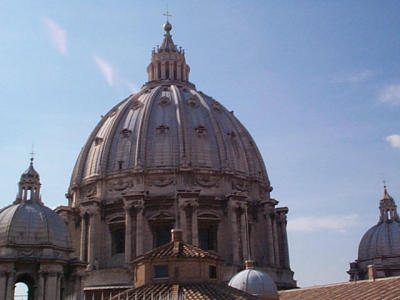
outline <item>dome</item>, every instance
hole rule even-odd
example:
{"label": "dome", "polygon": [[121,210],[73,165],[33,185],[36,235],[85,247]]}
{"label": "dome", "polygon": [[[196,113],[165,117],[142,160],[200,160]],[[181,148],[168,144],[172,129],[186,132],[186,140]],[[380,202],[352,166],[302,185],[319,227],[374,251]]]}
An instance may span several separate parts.
{"label": "dome", "polygon": [[380,217],[379,222],[368,230],[363,236],[359,245],[358,259],[359,261],[388,256],[400,256],[400,221],[397,214],[395,202],[391,196],[389,195],[385,185],[383,197],[380,201]]}
{"label": "dome", "polygon": [[189,80],[190,67],[186,64],[184,50],[175,46],[167,26],[162,45],[153,51],[151,62],[147,69],[149,80],[138,93],[130,96],[114,107],[104,116],[91,134],[81,152],[76,164],[71,181],[72,186],[94,177],[101,177],[124,172],[162,170],[195,169],[201,171],[216,171],[220,173],[235,173],[244,178],[262,182],[269,186],[269,182],[263,160],[254,141],[246,129],[235,116],[222,105],[211,97],[197,90]]}
{"label": "dome", "polygon": [[179,85],[172,82],[157,86],[147,85],[137,94],[131,96],[116,106],[104,116],[90,136],[80,155],[72,177],[72,185],[96,176],[117,174],[121,172],[158,169],[171,170],[186,168],[194,168],[198,170],[213,170],[221,172],[236,172],[242,176],[269,183],[262,158],[251,136],[234,115],[212,98],[198,91],[191,85]]}
{"label": "dome", "polygon": [[278,296],[277,288],[274,282],[270,276],[266,273],[255,269],[251,266],[247,266],[246,269],[233,276],[227,285],[257,296]]}
{"label": "dome", "polygon": [[40,246],[47,246],[65,249],[71,249],[71,244],[69,234],[66,225],[61,217],[49,208],[41,204],[37,203],[26,202],[9,206],[3,209],[0,213],[0,245],[9,247],[20,246],[27,246],[31,247]]}
{"label": "dome", "polygon": [[31,159],[30,167],[21,175],[19,183],[19,191],[16,199],[13,204],[0,210],[0,247],[13,248],[18,247],[25,247],[30,249],[38,247],[72,251],[72,246],[68,230],[64,221],[59,215],[49,208],[45,206],[41,200],[40,193],[40,178],[39,173],[33,168],[33,159]]}

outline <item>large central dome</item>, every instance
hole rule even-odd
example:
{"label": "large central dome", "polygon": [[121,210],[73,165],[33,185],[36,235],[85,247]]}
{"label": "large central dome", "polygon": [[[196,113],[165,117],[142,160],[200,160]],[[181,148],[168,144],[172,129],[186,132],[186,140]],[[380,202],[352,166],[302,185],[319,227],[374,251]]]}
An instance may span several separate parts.
{"label": "large central dome", "polygon": [[212,98],[196,90],[194,85],[188,81],[189,69],[186,63],[183,50],[178,50],[172,41],[168,30],[163,43],[152,55],[152,61],[148,68],[149,80],[137,94],[132,95],[113,108],[102,119],[90,136],[80,155],[72,177],[72,185],[78,184],[97,176],[106,176],[128,171],[138,172],[142,171],[163,170],[169,171],[193,169],[200,171],[214,171],[222,173],[233,173],[244,178],[262,182],[269,187],[269,183],[263,160],[250,134],[233,114]]}
{"label": "large central dome", "polygon": [[290,269],[286,230],[286,218],[287,208],[277,208],[278,201],[270,198],[271,187],[263,160],[252,137],[236,117],[216,100],[198,91],[189,80],[190,69],[186,62],[184,50],[174,44],[170,33],[172,26],[168,22],[164,26],[165,33],[162,45],[152,51],[151,62],[147,68],[148,80],[138,93],[131,95],[111,109],[101,120],[89,137],[80,154],[74,169],[68,194],[69,206],[56,209],[67,221],[74,245],[81,259],[89,262],[88,275],[85,280],[85,287],[112,286],[124,286],[130,284],[132,276],[128,267],[133,259],[152,249],[169,241],[171,228],[182,228],[184,241],[209,251],[214,251],[224,259],[222,278],[227,281],[241,268],[243,261],[251,255],[261,269],[268,272],[280,287],[294,287],[293,273]]}

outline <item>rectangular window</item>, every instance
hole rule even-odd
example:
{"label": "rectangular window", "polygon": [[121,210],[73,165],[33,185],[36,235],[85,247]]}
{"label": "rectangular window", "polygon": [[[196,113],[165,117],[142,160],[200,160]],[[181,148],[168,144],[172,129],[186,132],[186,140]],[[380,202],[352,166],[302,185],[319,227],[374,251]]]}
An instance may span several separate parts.
{"label": "rectangular window", "polygon": [[158,266],[154,266],[154,278],[167,278],[169,277],[168,270],[168,265],[160,265]]}
{"label": "rectangular window", "polygon": [[218,278],[217,277],[217,271],[216,266],[209,266],[209,278],[214,279]]}
{"label": "rectangular window", "polygon": [[113,256],[115,254],[124,253],[125,251],[125,228],[123,227],[115,227],[111,229],[112,241],[112,252]]}

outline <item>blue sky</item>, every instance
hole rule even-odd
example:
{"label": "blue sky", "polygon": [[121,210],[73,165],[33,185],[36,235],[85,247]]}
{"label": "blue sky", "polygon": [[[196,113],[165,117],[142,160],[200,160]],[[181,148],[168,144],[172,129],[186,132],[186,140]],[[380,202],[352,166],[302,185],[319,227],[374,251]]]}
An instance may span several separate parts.
{"label": "blue sky", "polygon": [[[253,135],[263,156],[274,189],[272,196],[290,209],[288,218],[291,265],[300,286],[347,281],[348,263],[356,258],[358,244],[362,234],[378,220],[378,202],[382,193],[382,178],[386,179],[390,193],[396,200],[400,200],[400,51],[400,1],[221,1],[168,1],[175,43],[185,48],[187,61],[191,68],[191,80],[200,90],[216,99],[235,113]],[[76,158],[94,126],[111,107],[139,88],[147,80],[146,67],[150,60],[151,48],[162,42],[165,1],[10,1],[0,0],[0,166],[1,207],[14,201],[20,174],[27,168],[31,144],[35,143],[36,165],[41,175],[43,200],[50,208],[66,204],[65,194]]]}

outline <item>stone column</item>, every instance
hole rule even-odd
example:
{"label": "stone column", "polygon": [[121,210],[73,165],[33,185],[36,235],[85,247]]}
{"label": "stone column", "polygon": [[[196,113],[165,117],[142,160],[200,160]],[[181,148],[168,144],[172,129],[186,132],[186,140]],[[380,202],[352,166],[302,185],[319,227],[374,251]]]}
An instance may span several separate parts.
{"label": "stone column", "polygon": [[89,217],[88,240],[88,260],[89,266],[88,264],[88,269],[92,269],[94,268],[95,254],[95,230],[96,212],[92,210],[91,210],[89,214],[90,219]]}
{"label": "stone column", "polygon": [[271,209],[269,205],[265,203],[264,208],[264,212],[266,221],[267,233],[267,238],[268,258],[268,262],[271,266],[275,264],[275,258],[274,241],[273,236],[274,236],[272,224],[271,215]]}
{"label": "stone column", "polygon": [[199,246],[198,233],[198,203],[192,203],[192,240],[192,244],[195,246]]}
{"label": "stone column", "polygon": [[87,229],[86,228],[86,220],[85,216],[86,212],[81,212],[81,230],[80,249],[80,260],[85,261],[86,261],[86,246],[87,248],[86,233]]}
{"label": "stone column", "polygon": [[165,79],[166,77],[166,69],[165,62],[162,62],[161,65],[161,79]]}
{"label": "stone column", "polygon": [[13,271],[11,272],[9,272],[7,278],[6,298],[7,300],[11,300],[14,299],[14,295],[15,281],[15,272]]}
{"label": "stone column", "polygon": [[169,64],[169,79],[173,80],[174,78],[174,62],[171,61]]}
{"label": "stone column", "polygon": [[178,227],[180,226],[180,230],[181,228],[183,232],[183,240],[184,242],[188,242],[188,234],[187,221],[187,217],[186,213],[187,205],[186,203],[180,203],[179,208],[179,215],[180,223]]}
{"label": "stone column", "polygon": [[181,62],[178,62],[177,65],[177,80],[181,80],[182,75],[181,74],[181,64],[182,66]]}
{"label": "stone column", "polygon": [[154,66],[154,75],[153,79],[156,80],[161,79],[159,78],[158,77],[158,63],[155,63]]}
{"label": "stone column", "polygon": [[47,273],[45,291],[45,299],[53,299],[57,300],[57,276],[58,274],[54,272],[49,272],[51,273]]}
{"label": "stone column", "polygon": [[241,235],[243,254],[243,260],[247,260],[249,259],[249,255],[248,251],[249,249],[248,244],[247,219],[247,209],[246,205],[242,205],[241,208]]}
{"label": "stone column", "polygon": [[132,216],[131,211],[132,207],[132,203],[126,202],[124,203],[125,217],[125,263],[129,264],[132,259]]}
{"label": "stone column", "polygon": [[285,268],[289,268],[290,264],[289,257],[288,243],[287,234],[287,215],[286,217],[287,209],[286,211],[282,211],[280,214],[280,222],[282,238],[283,265]]}
{"label": "stone column", "polygon": [[7,277],[7,273],[5,272],[1,272],[0,275],[0,300],[8,300],[6,299],[6,295]]}
{"label": "stone column", "polygon": [[38,274],[38,282],[37,286],[36,295],[37,299],[40,300],[44,298],[44,287],[45,279],[44,277],[45,275],[43,271],[39,271]]}
{"label": "stone column", "polygon": [[272,223],[273,233],[274,249],[275,263],[276,265],[280,265],[280,255],[279,250],[280,252],[279,245],[278,234],[277,225],[278,227],[277,220],[276,220],[278,216],[275,212]]}
{"label": "stone column", "polygon": [[134,206],[136,210],[136,237],[136,256],[143,254],[143,225],[144,227],[143,220],[143,215],[144,205],[143,201],[140,201]]}
{"label": "stone column", "polygon": [[239,237],[238,233],[237,214],[237,205],[235,201],[231,199],[230,202],[229,207],[229,211],[231,223],[232,239],[233,262],[235,264],[240,264],[239,253]]}

